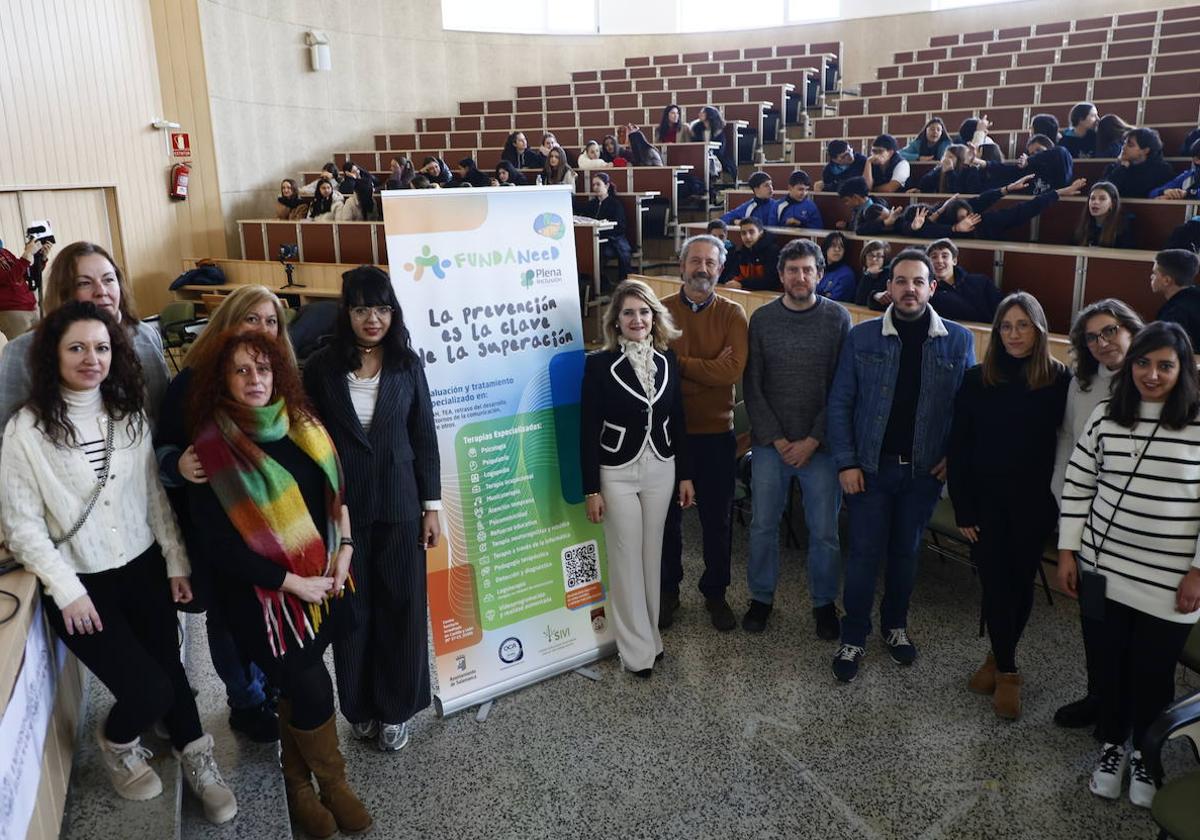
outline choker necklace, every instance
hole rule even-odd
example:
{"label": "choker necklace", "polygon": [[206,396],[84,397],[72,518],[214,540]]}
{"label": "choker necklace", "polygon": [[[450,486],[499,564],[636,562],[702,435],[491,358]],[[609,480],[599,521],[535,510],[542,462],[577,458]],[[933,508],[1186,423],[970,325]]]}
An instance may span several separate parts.
{"label": "choker necklace", "polygon": [[379,344],[367,346],[360,344],[356,344],[359,350],[363,352],[365,355],[369,355],[373,353],[380,346]]}

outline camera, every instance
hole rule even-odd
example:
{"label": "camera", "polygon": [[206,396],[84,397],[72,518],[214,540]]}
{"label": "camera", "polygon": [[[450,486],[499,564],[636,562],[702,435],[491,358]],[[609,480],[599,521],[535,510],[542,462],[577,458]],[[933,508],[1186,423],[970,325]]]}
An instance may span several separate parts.
{"label": "camera", "polygon": [[43,244],[55,244],[56,242],[52,227],[49,220],[34,220],[26,230],[26,241],[37,241]]}
{"label": "camera", "polygon": [[278,256],[279,261],[297,260],[299,257],[299,249],[297,244],[285,244],[280,246]]}
{"label": "camera", "polygon": [[298,261],[300,256],[298,245],[294,243],[288,243],[280,246],[278,254],[278,259],[283,266],[285,270],[287,280],[285,284],[282,288],[286,289],[295,287],[304,288],[304,284],[294,282],[295,261]]}

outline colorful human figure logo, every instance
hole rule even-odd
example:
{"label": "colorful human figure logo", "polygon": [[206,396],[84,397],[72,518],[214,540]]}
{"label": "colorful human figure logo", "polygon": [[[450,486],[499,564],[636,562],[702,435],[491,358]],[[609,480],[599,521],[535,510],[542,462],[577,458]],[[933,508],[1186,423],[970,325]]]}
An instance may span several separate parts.
{"label": "colorful human figure logo", "polygon": [[425,245],[421,250],[421,255],[414,257],[412,262],[403,264],[404,270],[413,272],[413,279],[418,282],[422,277],[426,268],[430,268],[438,279],[445,279],[446,275],[443,269],[451,267],[451,262],[447,260],[441,260],[437,255],[433,255],[429,246]]}
{"label": "colorful human figure logo", "polygon": [[532,287],[534,280],[534,272],[531,270],[527,270],[521,274],[521,285],[526,288]]}

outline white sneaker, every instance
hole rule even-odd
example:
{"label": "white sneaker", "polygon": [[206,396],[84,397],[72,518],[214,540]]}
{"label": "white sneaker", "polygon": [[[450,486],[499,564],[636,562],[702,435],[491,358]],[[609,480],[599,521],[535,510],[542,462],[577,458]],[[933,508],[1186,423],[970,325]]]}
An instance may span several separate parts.
{"label": "white sneaker", "polygon": [[181,763],[181,769],[189,787],[202,803],[206,819],[213,824],[222,824],[236,816],[238,808],[235,796],[223,779],[213,757],[213,740],[211,735],[206,733],[186,746],[182,752],[174,751]]}
{"label": "white sneaker", "polygon": [[374,720],[370,720],[364,723],[352,723],[352,732],[355,738],[362,740],[369,740],[375,738],[378,733],[378,722]]}
{"label": "white sneaker", "polygon": [[1089,788],[1092,793],[1098,796],[1109,799],[1118,799],[1121,794],[1123,781],[1127,765],[1127,757],[1124,745],[1105,743],[1102,748],[1099,761],[1089,781]]}
{"label": "white sneaker", "polygon": [[162,791],[162,780],[146,760],[153,756],[150,750],[141,745],[139,738],[125,744],[117,744],[107,741],[102,732],[98,730],[97,737],[101,757],[116,793],[124,799],[136,801],[144,801],[159,796]]}
{"label": "white sneaker", "polygon": [[399,724],[380,723],[377,745],[378,749],[385,752],[398,751],[405,747],[409,741],[409,731],[407,722]]}
{"label": "white sneaker", "polygon": [[1145,808],[1150,808],[1157,790],[1154,781],[1145,765],[1140,751],[1132,751],[1129,764],[1130,772],[1129,798],[1132,804]]}

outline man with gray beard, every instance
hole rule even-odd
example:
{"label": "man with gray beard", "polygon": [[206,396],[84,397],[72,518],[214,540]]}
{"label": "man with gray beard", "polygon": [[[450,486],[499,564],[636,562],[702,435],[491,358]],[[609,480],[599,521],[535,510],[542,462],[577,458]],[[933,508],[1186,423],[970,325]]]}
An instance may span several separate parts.
{"label": "man with gray beard", "polygon": [[[742,306],[716,294],[714,289],[724,266],[726,251],[723,243],[709,234],[687,238],[681,249],[680,274],[684,284],[680,292],[661,300],[683,334],[670,344],[680,367],[688,443],[702,531],[705,569],[698,583],[714,627],[722,632],[732,630],[737,622],[725,596],[730,580],[731,520],[737,452],[733,429],[734,387],[741,377],[747,356],[747,317]],[[683,578],[681,512],[677,505],[670,506],[663,539],[659,628],[669,627],[679,603],[679,589]]]}

